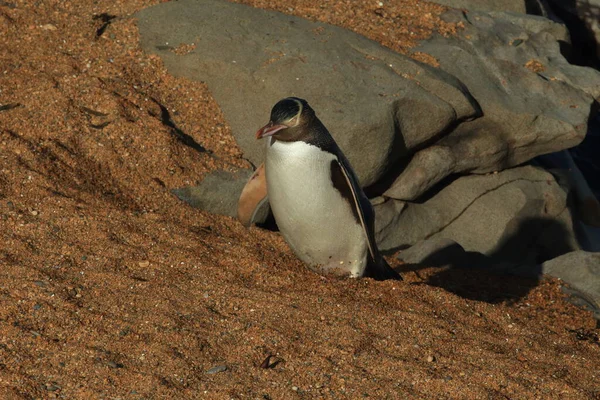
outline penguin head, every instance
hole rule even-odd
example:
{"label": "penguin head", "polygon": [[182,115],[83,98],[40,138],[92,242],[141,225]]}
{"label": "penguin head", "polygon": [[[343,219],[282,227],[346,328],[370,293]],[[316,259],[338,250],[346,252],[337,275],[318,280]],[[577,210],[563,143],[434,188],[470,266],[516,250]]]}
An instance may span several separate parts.
{"label": "penguin head", "polygon": [[294,141],[300,139],[305,132],[307,126],[313,119],[315,114],[306,100],[294,97],[288,97],[277,102],[272,109],[269,123],[257,131],[256,138],[259,139],[270,136],[282,141]]}

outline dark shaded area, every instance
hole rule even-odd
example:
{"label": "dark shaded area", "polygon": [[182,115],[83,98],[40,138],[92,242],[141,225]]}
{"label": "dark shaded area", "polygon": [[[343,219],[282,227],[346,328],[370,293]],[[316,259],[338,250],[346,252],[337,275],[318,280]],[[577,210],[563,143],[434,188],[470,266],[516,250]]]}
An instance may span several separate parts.
{"label": "dark shaded area", "polygon": [[21,106],[21,104],[19,103],[9,103],[11,104],[0,105],[0,112],[5,111],[7,111]]}
{"label": "dark shaded area", "polygon": [[97,38],[101,37],[109,25],[116,17],[117,16],[106,13],[102,13],[93,16],[93,20],[99,20],[102,24],[96,31],[96,38]]}
{"label": "dark shaded area", "polygon": [[168,110],[164,105],[154,98],[151,97],[151,99],[160,109],[160,115],[157,115],[150,111],[149,112],[150,115],[159,118],[162,124],[170,128],[171,133],[176,137],[176,139],[185,145],[201,153],[206,153],[210,154],[211,152],[197,142],[196,142],[194,138],[183,131],[174,123]]}
{"label": "dark shaded area", "polygon": [[276,222],[274,217],[271,211],[269,211],[269,213],[265,222],[261,223],[257,223],[256,226],[260,228],[275,232],[279,231],[279,229]]}
{"label": "dark shaded area", "polygon": [[586,179],[587,182],[597,199],[600,199],[600,114],[596,114],[590,121],[588,127],[588,131],[582,143],[575,147],[569,150],[575,162]]}
{"label": "dark shaded area", "polygon": [[543,7],[539,0],[525,0],[525,4],[526,12],[527,14],[536,15],[543,15],[544,13]]}
{"label": "dark shaded area", "polygon": [[417,271],[424,268],[439,267],[440,271],[427,279],[426,284],[442,288],[465,298],[490,303],[513,302],[524,297],[539,283],[542,274],[541,263],[549,259],[573,250],[568,241],[568,232],[562,224],[556,221],[542,218],[527,218],[520,221],[515,230],[499,243],[495,251],[489,255],[466,251],[458,243],[451,243],[431,253],[418,263],[401,265],[397,272]]}
{"label": "dark shaded area", "polygon": [[[572,44],[563,55],[572,63],[578,65],[600,68],[600,54],[598,54],[596,39],[584,20],[581,16],[583,16],[590,20],[597,19],[600,14],[600,9],[596,7],[588,2],[580,2],[578,3],[574,0],[551,0],[546,2],[551,12],[564,22],[568,29],[570,34]],[[566,49],[561,46],[561,50]]]}

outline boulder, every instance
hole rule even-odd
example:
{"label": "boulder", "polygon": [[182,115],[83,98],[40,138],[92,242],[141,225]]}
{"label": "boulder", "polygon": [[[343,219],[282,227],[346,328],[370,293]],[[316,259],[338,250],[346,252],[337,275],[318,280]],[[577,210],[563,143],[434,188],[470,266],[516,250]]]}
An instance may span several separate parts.
{"label": "boulder", "polygon": [[375,227],[377,240],[381,250],[389,251],[410,246],[426,238],[447,238],[459,243],[465,250],[491,255],[499,260],[538,263],[578,248],[573,231],[569,212],[566,207],[566,194],[557,183],[551,174],[533,166],[524,166],[503,171],[495,174],[462,176],[448,182],[421,202],[404,202],[392,199],[375,204],[376,222]]}
{"label": "boulder", "polygon": [[457,10],[449,10],[443,18],[465,26],[456,36],[448,37],[437,35],[421,43],[415,50],[427,53],[436,58],[443,70],[460,79],[477,100],[483,111],[482,118],[460,123],[453,131],[436,142],[416,153],[402,172],[383,195],[400,200],[415,200],[428,189],[452,173],[483,173],[497,171],[523,163],[539,155],[554,152],[577,145],[585,136],[589,121],[597,112],[597,100],[600,96],[600,72],[590,68],[571,65],[561,54],[560,43],[568,40],[568,33],[564,26],[541,17],[499,12],[475,12],[463,13]]}
{"label": "boulder", "polygon": [[[150,7],[137,14],[143,50],[160,55],[171,74],[205,82],[219,104],[245,157],[258,166],[264,158],[263,144],[255,141],[254,132],[268,121],[272,106],[282,98],[293,95],[307,99],[334,137],[352,164],[364,186],[374,183],[387,171],[388,167],[420,146],[443,135],[458,122],[478,116],[480,111],[477,103],[459,81],[449,74],[396,53],[360,35],[341,28],[292,16],[219,0],[183,0]],[[174,50],[184,44],[196,46],[191,52],[184,54]]]}

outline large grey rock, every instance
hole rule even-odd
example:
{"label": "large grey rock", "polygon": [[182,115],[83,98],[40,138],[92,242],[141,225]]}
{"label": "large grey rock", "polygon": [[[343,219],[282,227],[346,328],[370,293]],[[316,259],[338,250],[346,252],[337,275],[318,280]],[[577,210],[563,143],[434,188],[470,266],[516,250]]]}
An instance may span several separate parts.
{"label": "large grey rock", "polygon": [[194,207],[216,214],[224,215],[233,217],[237,217],[238,201],[239,197],[248,179],[252,174],[252,170],[246,170],[242,169],[235,172],[217,170],[207,174],[197,186],[188,186],[171,190],[180,200],[182,200]]}
{"label": "large grey rock", "polygon": [[[348,157],[364,186],[374,183],[392,164],[426,142],[441,136],[459,122],[479,115],[478,105],[461,83],[452,76],[389,50],[362,36],[341,28],[278,13],[218,0],[181,0],[148,8],[137,14],[142,46],[145,51],[158,54],[172,74],[206,82],[221,108],[244,155],[257,165],[264,159],[263,143],[255,141],[254,132],[268,121],[271,107],[281,98],[294,95],[308,100]],[[193,44],[197,47],[189,53],[180,55],[173,51],[180,44]]]}
{"label": "large grey rock", "polygon": [[559,278],[567,283],[577,289],[581,293],[571,293],[581,298],[580,304],[582,303],[594,311],[596,319],[600,319],[600,253],[594,253],[582,251],[575,251],[563,255],[542,264],[542,270],[544,274],[548,274]]}
{"label": "large grey rock", "polygon": [[465,28],[453,37],[435,36],[423,42],[416,50],[433,55],[440,63],[440,68],[459,78],[478,101],[483,111],[483,117],[461,123],[448,135],[415,154],[406,168],[386,192],[385,196],[403,200],[413,200],[451,173],[486,173],[517,165],[537,156],[577,145],[584,138],[590,118],[597,112],[597,100],[600,96],[600,73],[594,69],[570,65],[560,53],[560,42],[568,41],[568,33],[564,26],[541,17],[495,12],[485,13],[452,10],[443,15],[447,20],[463,24]]}
{"label": "large grey rock", "polygon": [[393,199],[375,205],[376,221],[376,236],[380,249],[385,251],[410,246],[426,238],[446,238],[457,242],[468,251],[476,251],[507,261],[513,261],[537,263],[578,248],[574,236],[570,216],[566,207],[566,194],[559,186],[551,175],[539,168],[527,166],[506,170],[497,174],[464,176],[456,179],[421,203],[403,202]]}

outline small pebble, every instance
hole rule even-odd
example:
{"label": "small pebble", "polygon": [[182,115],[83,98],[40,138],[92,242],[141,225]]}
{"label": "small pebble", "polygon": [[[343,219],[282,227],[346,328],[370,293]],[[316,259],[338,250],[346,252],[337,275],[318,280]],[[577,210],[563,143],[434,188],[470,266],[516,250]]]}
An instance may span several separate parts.
{"label": "small pebble", "polygon": [[227,370],[227,366],[223,365],[221,365],[213,367],[206,371],[206,374],[214,374],[226,371]]}
{"label": "small pebble", "polygon": [[46,390],[51,391],[55,391],[60,389],[61,387],[58,385],[54,383],[46,383],[45,386]]}
{"label": "small pebble", "polygon": [[434,362],[436,360],[434,356],[433,355],[429,355],[427,358],[427,362]]}
{"label": "small pebble", "polygon": [[112,368],[123,368],[124,366],[122,363],[118,363],[113,361],[109,361],[108,364],[109,367]]}
{"label": "small pebble", "polygon": [[296,386],[292,386],[292,390],[294,391],[298,391],[299,388]]}

